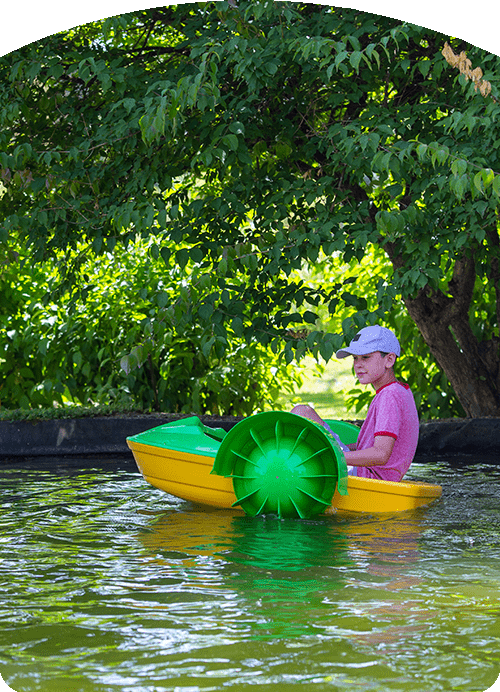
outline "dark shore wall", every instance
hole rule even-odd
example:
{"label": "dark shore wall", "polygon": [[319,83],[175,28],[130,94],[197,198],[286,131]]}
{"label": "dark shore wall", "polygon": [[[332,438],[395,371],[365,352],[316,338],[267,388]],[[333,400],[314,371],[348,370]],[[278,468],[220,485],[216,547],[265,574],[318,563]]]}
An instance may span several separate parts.
{"label": "dark shore wall", "polygon": [[[81,456],[97,454],[127,456],[131,454],[126,443],[126,438],[153,427],[167,423],[180,417],[165,414],[155,415],[84,418],[67,420],[31,421],[0,421],[0,461],[11,461],[34,457],[76,455]],[[421,423],[417,458],[424,460],[434,455],[483,455],[494,461],[497,455],[500,463],[500,418],[483,418],[479,419],[456,419]],[[201,417],[202,422],[207,426],[229,429],[241,418]]]}

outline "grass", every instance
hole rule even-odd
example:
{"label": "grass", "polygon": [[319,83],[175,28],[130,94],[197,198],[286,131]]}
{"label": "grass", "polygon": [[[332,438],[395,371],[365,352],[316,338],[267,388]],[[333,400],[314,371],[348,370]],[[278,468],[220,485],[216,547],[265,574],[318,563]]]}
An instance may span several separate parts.
{"label": "grass", "polygon": [[357,413],[353,410],[348,410],[345,403],[346,392],[354,386],[356,381],[353,375],[351,359],[345,359],[340,361],[332,360],[326,366],[323,374],[319,373],[314,359],[310,358],[305,361],[307,366],[302,375],[303,382],[301,387],[296,389],[293,394],[284,394],[280,397],[279,402],[285,410],[289,410],[297,403],[305,403],[311,405],[323,419],[341,419],[346,420],[362,418],[366,417],[366,408]]}
{"label": "grass", "polygon": [[102,416],[112,416],[121,415],[140,414],[141,412],[137,407],[125,405],[121,406],[117,405],[112,406],[102,405],[91,407],[81,406],[76,405],[62,407],[56,406],[49,408],[23,409],[0,409],[0,421],[9,421],[30,420],[35,421],[46,420],[69,419]]}

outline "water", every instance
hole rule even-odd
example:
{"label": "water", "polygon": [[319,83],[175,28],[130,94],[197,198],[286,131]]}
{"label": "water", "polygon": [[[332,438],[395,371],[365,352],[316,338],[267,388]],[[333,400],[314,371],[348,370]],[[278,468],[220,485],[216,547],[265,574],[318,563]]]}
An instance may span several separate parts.
{"label": "water", "polygon": [[447,691],[482,692],[493,685],[500,672],[500,468],[492,464],[465,464],[438,458],[431,463],[414,463],[410,478],[441,483],[444,497],[429,507],[396,515],[328,517],[305,521],[249,518],[232,511],[205,511],[151,488],[129,463],[93,463],[83,470],[62,460],[43,465],[0,467],[1,500],[0,565],[0,675],[15,692],[115,692],[246,690],[288,691],[297,687],[314,691]]}

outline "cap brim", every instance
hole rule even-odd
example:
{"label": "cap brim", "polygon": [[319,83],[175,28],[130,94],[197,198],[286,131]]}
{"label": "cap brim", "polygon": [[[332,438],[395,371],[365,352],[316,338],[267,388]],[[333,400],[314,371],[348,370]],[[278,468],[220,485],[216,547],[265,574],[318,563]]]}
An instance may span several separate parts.
{"label": "cap brim", "polygon": [[342,349],[336,352],[336,357],[340,359],[345,358],[351,355],[355,355],[349,351],[345,349]]}

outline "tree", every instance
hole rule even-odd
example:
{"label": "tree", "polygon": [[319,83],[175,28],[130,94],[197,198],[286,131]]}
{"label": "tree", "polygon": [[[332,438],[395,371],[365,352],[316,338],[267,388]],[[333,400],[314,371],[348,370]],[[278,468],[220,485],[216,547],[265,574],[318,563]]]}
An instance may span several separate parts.
{"label": "tree", "polygon": [[[56,35],[0,59],[0,166],[5,192],[0,202],[1,240],[13,232],[21,233],[35,263],[59,249],[69,253],[60,263],[64,290],[85,291],[85,278],[79,271],[78,244],[86,240],[97,254],[113,251],[117,243],[127,246],[136,236],[153,237],[150,261],[198,267],[189,286],[177,296],[166,296],[161,318],[181,327],[196,323],[202,331],[200,350],[223,349],[232,335],[266,344],[289,360],[309,349],[327,359],[360,326],[387,319],[400,295],[438,363],[445,372],[468,416],[500,415],[499,322],[500,310],[498,210],[500,191],[498,75],[500,58],[450,37],[401,21],[342,8],[296,3],[242,2],[173,5],[127,14]],[[312,286],[298,280],[293,271],[323,256],[348,263],[360,261],[371,247],[381,247],[392,263],[392,275],[376,284],[376,307],[370,307],[351,276],[332,285]],[[347,305],[357,310],[343,325],[344,334],[323,333],[315,327],[320,304],[334,314]],[[491,306],[487,324],[472,304],[474,292],[486,284]],[[149,344],[142,343],[140,362],[146,362]],[[150,330],[154,335],[157,316],[152,316]]]}

